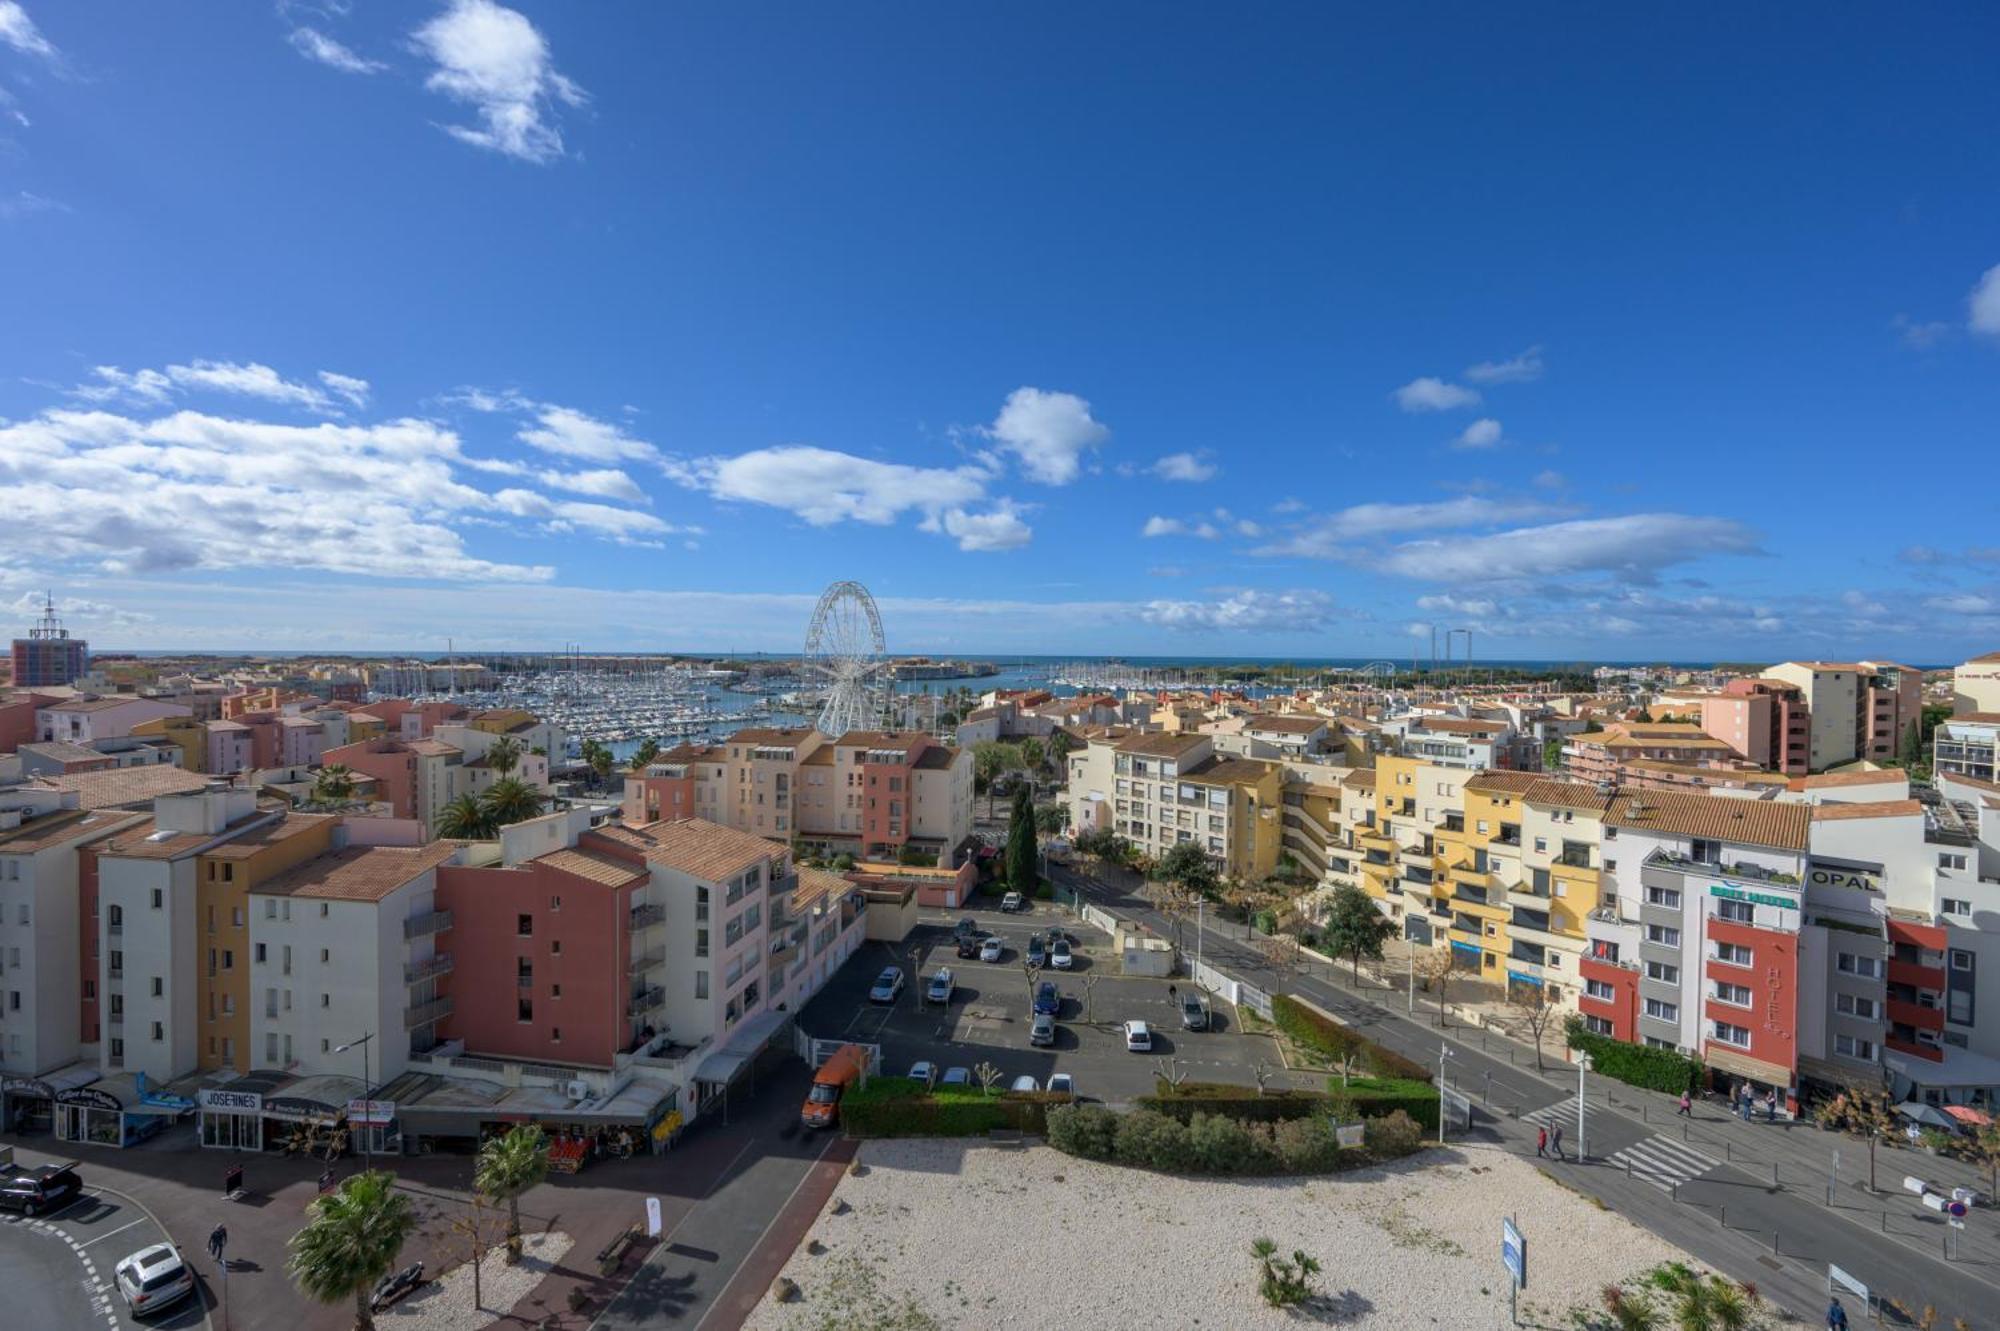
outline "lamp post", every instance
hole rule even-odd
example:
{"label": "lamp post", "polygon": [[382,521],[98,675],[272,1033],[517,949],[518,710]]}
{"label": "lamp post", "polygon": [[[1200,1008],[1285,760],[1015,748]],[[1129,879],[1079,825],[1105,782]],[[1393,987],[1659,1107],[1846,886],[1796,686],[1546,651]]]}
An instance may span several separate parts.
{"label": "lamp post", "polygon": [[1445,1141],[1445,1126],[1446,1116],[1443,1098],[1443,1092],[1446,1087],[1446,1064],[1452,1054],[1447,1041],[1440,1040],[1440,1056],[1438,1085],[1440,1089],[1438,1144],[1443,1145]]}
{"label": "lamp post", "polygon": [[[372,1082],[368,1047],[376,1035],[371,1032],[335,1048],[332,1052],[341,1053],[359,1047],[363,1053],[364,1075],[364,1091],[363,1096],[364,1114],[372,1121]],[[371,1121],[363,1123],[361,1133],[364,1170],[372,1170],[372,1152],[370,1146]]]}
{"label": "lamp post", "polygon": [[1578,1162],[1583,1163],[1587,1158],[1585,1101],[1585,1075],[1591,1066],[1590,1054],[1579,1051],[1577,1062],[1579,1078],[1579,1086],[1577,1098],[1577,1130]]}

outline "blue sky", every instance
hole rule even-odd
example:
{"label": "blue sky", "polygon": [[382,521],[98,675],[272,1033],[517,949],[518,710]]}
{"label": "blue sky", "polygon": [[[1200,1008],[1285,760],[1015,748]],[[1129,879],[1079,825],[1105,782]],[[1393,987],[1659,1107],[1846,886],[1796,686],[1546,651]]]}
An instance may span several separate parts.
{"label": "blue sky", "polygon": [[857,577],[879,597],[895,650],[1400,657],[1430,624],[1471,627],[1478,656],[1679,659],[1866,655],[1940,662],[2000,646],[2000,500],[1989,478],[2000,402],[2000,86],[1990,76],[2000,16],[1970,8],[1362,7],[500,4],[484,0],[222,6],[0,0],[0,492],[16,522],[0,551],[0,617],[26,622],[29,593],[52,584],[96,643],[122,646],[411,647],[792,648],[821,585]]}

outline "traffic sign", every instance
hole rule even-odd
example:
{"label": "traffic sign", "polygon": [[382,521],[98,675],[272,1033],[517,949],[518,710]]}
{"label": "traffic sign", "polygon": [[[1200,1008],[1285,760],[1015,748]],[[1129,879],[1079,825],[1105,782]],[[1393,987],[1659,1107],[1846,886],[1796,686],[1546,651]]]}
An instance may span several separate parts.
{"label": "traffic sign", "polygon": [[1501,1252],[1503,1263],[1512,1275],[1516,1289],[1525,1288],[1527,1265],[1525,1239],[1512,1220],[1503,1217]]}

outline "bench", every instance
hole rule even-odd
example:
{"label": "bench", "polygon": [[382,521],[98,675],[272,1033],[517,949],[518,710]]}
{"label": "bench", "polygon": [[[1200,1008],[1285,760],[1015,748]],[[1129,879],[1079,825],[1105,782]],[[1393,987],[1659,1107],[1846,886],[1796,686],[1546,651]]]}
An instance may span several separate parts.
{"label": "bench", "polygon": [[633,1225],[620,1233],[598,1253],[596,1259],[602,1275],[611,1276],[617,1272],[630,1248],[640,1241],[642,1232],[639,1226]]}
{"label": "bench", "polygon": [[996,1145],[1012,1148],[1019,1148],[1023,1143],[1023,1135],[1021,1130],[1012,1128],[990,1128],[988,1134],[989,1142]]}

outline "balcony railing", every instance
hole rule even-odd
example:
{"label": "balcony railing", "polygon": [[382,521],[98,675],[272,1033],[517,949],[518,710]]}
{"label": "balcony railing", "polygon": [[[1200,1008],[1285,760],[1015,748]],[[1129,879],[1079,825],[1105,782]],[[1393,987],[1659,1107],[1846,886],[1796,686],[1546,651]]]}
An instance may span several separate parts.
{"label": "balcony railing", "polygon": [[112,935],[122,935],[123,931],[123,926],[122,922],[111,922],[106,925],[107,932]]}
{"label": "balcony railing", "polygon": [[413,1030],[432,1024],[450,1014],[454,1009],[453,999],[449,996],[442,996],[424,1003],[413,1006],[405,1012],[405,1030]]}
{"label": "balcony railing", "polygon": [[448,911],[433,910],[409,918],[404,921],[403,930],[405,939],[409,940],[432,935],[449,930],[452,926],[452,914]]}
{"label": "balcony railing", "polygon": [[633,908],[630,912],[630,929],[639,930],[663,924],[665,916],[665,911],[662,905],[647,903]]}
{"label": "balcony railing", "polygon": [[453,961],[450,953],[437,953],[427,959],[406,963],[404,970],[406,984],[415,984],[450,973],[453,968]]}
{"label": "balcony railing", "polygon": [[664,988],[658,985],[647,985],[631,994],[626,1013],[632,1017],[664,1006]]}
{"label": "balcony railing", "polygon": [[1691,867],[1712,870],[1725,877],[1753,880],[1788,886],[1797,886],[1800,880],[1794,875],[1768,869],[1749,863],[1726,864],[1718,860],[1698,860],[1693,857],[1657,849],[1647,856],[1645,864],[1682,868]]}
{"label": "balcony railing", "polygon": [[517,973],[517,991],[532,991],[534,984],[534,978],[531,973],[525,974]]}
{"label": "balcony railing", "polygon": [[1588,850],[1567,850],[1559,854],[1554,860],[1555,864],[1568,867],[1585,868],[1590,868],[1590,858]]}
{"label": "balcony railing", "polygon": [[662,947],[643,952],[634,952],[628,963],[628,974],[637,974],[666,962],[666,949]]}
{"label": "balcony railing", "polygon": [[113,1013],[107,1014],[106,1021],[109,1025],[122,1027],[124,1020],[123,1013]]}

